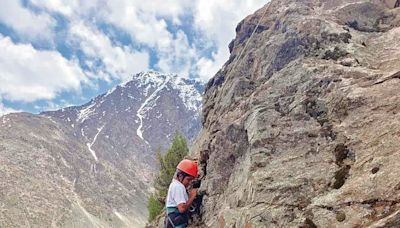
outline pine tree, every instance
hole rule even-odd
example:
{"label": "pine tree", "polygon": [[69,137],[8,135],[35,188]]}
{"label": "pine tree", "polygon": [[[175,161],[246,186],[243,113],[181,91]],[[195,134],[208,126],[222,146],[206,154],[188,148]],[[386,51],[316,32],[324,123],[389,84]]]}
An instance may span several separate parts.
{"label": "pine tree", "polygon": [[176,171],[176,167],[181,160],[188,154],[188,148],[186,140],[181,134],[175,134],[174,138],[171,146],[163,156],[158,150],[157,155],[160,167],[160,171],[158,175],[155,180],[154,186],[157,191],[152,195],[151,195],[148,201],[149,220],[150,222],[153,220],[159,215],[164,207],[169,185]]}

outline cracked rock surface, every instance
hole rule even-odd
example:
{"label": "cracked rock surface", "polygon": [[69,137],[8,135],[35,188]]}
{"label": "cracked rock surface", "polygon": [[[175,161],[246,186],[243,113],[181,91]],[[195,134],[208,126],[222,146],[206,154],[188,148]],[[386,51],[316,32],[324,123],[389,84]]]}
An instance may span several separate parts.
{"label": "cracked rock surface", "polygon": [[[262,8],[239,23],[236,37],[230,44],[231,55],[229,60],[207,85],[203,104],[203,127],[194,146],[193,150],[200,159],[205,175],[200,192],[204,193],[202,212],[202,221],[191,227],[400,227],[400,11],[395,1],[339,0],[273,0]],[[255,28],[254,36],[250,36]]]}

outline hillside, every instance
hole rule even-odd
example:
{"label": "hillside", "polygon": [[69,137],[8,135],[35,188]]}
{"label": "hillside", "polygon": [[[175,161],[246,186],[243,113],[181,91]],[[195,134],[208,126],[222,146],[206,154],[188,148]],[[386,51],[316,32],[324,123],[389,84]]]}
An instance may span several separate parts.
{"label": "hillside", "polygon": [[0,227],[143,227],[147,219],[147,197],[151,191],[153,178],[157,172],[156,151],[165,149],[170,143],[175,133],[179,132],[192,142],[200,127],[200,112],[202,85],[195,81],[183,79],[175,75],[165,75],[154,72],[135,74],[131,80],[120,85],[106,93],[95,98],[86,104],[43,113],[36,115],[25,113],[10,114],[0,117]]}

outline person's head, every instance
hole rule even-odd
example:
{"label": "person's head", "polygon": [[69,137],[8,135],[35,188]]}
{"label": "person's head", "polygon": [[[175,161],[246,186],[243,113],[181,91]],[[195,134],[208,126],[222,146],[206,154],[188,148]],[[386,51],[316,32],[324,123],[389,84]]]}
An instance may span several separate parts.
{"label": "person's head", "polygon": [[197,177],[198,173],[197,162],[186,159],[184,159],[178,164],[177,169],[175,176],[177,180],[178,180],[186,187],[188,187],[195,178]]}
{"label": "person's head", "polygon": [[175,174],[175,178],[183,184],[186,188],[190,185],[194,178],[193,176],[189,175],[186,173],[178,169],[177,169]]}

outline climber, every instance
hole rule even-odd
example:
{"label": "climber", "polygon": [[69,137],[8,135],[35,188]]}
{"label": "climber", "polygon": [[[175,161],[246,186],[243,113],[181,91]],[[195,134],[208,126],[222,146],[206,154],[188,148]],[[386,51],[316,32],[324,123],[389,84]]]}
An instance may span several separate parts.
{"label": "climber", "polygon": [[188,159],[184,159],[178,164],[177,169],[168,190],[166,201],[166,207],[167,215],[165,219],[165,228],[172,228],[174,227],[179,228],[185,228],[188,224],[189,217],[188,215],[188,211],[191,205],[196,197],[198,189],[193,187],[188,197],[186,189],[190,186],[192,181],[197,177],[198,171],[197,162]]}

